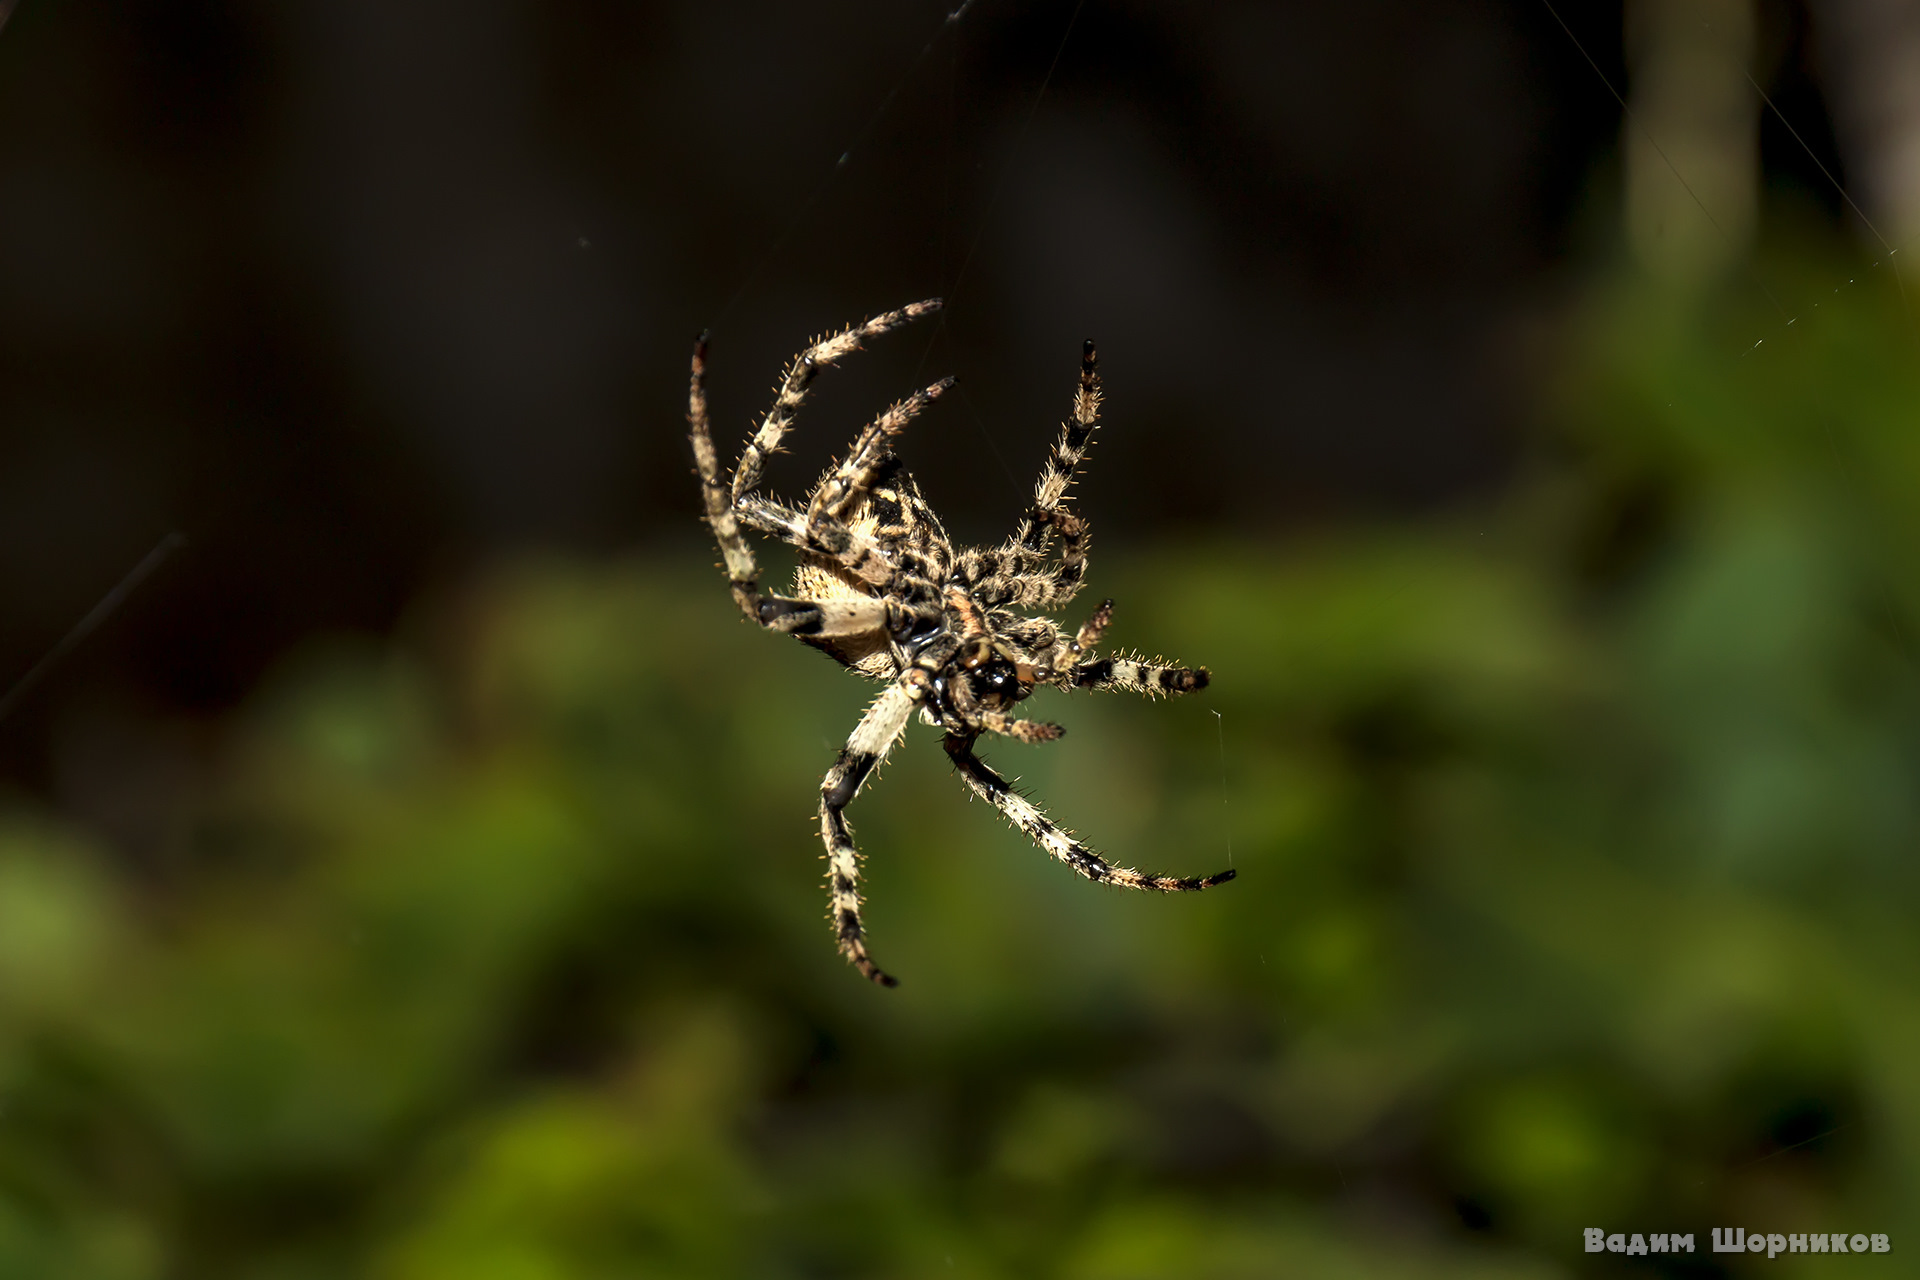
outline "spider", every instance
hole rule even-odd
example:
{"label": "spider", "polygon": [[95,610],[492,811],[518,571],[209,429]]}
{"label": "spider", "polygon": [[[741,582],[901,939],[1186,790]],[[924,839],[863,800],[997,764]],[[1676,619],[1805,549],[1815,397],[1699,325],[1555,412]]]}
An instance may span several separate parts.
{"label": "spider", "polygon": [[[1094,343],[1086,342],[1072,414],[1039,477],[1033,500],[1007,541],[997,548],[954,547],[892,446],[893,437],[954,384],[948,377],[891,406],[864,428],[841,463],[822,476],[802,509],[759,494],[765,458],[777,451],[816,375],[873,339],[941,308],[937,298],[885,313],[815,342],[789,364],[772,407],[744,449],[729,483],[721,474],[711,436],[705,385],[707,334],[697,341],[692,361],[688,419],[708,523],[720,547],[734,600],[747,618],[767,630],[789,634],[885,687],[864,714],[820,785],[819,822],[828,864],[830,915],[840,950],[864,976],[887,987],[897,983],[870,959],[860,909],[858,855],[843,813],[917,711],[924,722],[946,730],[942,744],[967,785],[1052,856],[1093,882],[1164,892],[1198,891],[1235,878],[1232,869],[1196,880],[1149,874],[1111,864],[1054,822],[974,753],[983,732],[1038,744],[1060,738],[1062,726],[1014,717],[1009,711],[1043,685],[1069,689],[1119,689],[1151,696],[1192,692],[1209,684],[1208,670],[1091,654],[1113,615],[1107,599],[1071,634],[1044,616],[1021,616],[1016,609],[1059,609],[1080,591],[1086,567],[1086,524],[1061,506],[1097,424],[1102,395]],[[800,561],[790,596],[765,593],[743,528],[780,538],[798,548]]]}

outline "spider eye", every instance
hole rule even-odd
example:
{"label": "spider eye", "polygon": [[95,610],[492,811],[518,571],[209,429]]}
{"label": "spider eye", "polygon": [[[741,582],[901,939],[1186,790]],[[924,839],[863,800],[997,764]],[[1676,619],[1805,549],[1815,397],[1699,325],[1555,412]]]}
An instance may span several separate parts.
{"label": "spider eye", "polygon": [[977,696],[984,698],[999,699],[1008,694],[1016,684],[1013,671],[1004,663],[996,663],[972,671],[970,677],[972,687]]}

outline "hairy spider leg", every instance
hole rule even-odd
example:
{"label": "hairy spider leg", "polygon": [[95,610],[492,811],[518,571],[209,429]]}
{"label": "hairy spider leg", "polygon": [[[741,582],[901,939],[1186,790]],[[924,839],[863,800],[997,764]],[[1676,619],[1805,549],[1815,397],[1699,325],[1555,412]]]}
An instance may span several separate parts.
{"label": "hairy spider leg", "polygon": [[858,511],[862,517],[871,521],[871,535],[899,569],[899,594],[917,604],[938,605],[941,584],[947,581],[951,569],[952,545],[939,520],[898,456],[888,452],[876,460],[874,473]]}
{"label": "hairy spider leg", "polygon": [[1111,622],[1115,605],[1113,598],[1106,598],[1084,624],[1078,630],[1071,645],[1076,654],[1094,648]]}
{"label": "hairy spider leg", "polygon": [[793,506],[759,495],[750,495],[734,504],[742,525],[776,537],[854,574],[872,587],[901,600],[915,616],[938,616],[939,583],[947,573],[947,541],[936,519],[905,470],[897,470],[898,458],[883,459],[878,472],[891,483],[876,486],[866,496],[866,506],[856,510],[865,532],[825,514],[813,520]]}
{"label": "hairy spider leg", "polygon": [[1211,677],[1206,667],[1192,668],[1145,662],[1137,659],[1109,657],[1082,662],[1071,668],[1066,686],[1098,691],[1112,689],[1138,693],[1151,697],[1192,692],[1207,687]]}
{"label": "hairy spider leg", "polygon": [[[761,594],[758,588],[758,566],[740,527],[741,519],[721,477],[713,443],[704,381],[707,340],[704,333],[696,344],[691,367],[688,415],[690,438],[701,480],[705,515],[721,551],[735,601],[747,618],[771,630],[798,635],[824,637],[866,634],[885,629],[896,617],[895,610],[879,597],[847,600],[816,601]],[[881,553],[869,543],[856,546],[850,542],[843,551],[857,557],[856,563],[864,564]]]}
{"label": "hairy spider leg", "polygon": [[688,418],[691,442],[701,482],[705,517],[719,544],[735,601],[747,617],[759,622],[758,568],[748,544],[742,535],[727,486],[720,478],[718,461],[712,440],[707,399],[704,384],[708,337],[704,332],[697,341],[691,363]]}
{"label": "hairy spider leg", "polygon": [[792,360],[783,378],[772,407],[744,449],[734,474],[731,495],[736,502],[757,487],[763,475],[765,458],[777,450],[818,371],[862,348],[863,340],[881,335],[940,309],[943,301],[935,297],[881,314],[818,341]]}
{"label": "hairy spider leg", "polygon": [[862,717],[822,783],[819,816],[828,865],[830,916],[842,954],[866,977],[884,986],[896,986],[898,981],[880,969],[869,957],[860,912],[858,853],[843,814],[873,769],[882,761],[903,732],[915,707],[925,699],[930,680],[923,668],[912,667],[884,690]]}
{"label": "hairy spider leg", "polygon": [[906,425],[954,385],[955,379],[948,376],[896,403],[876,417],[856,439],[845,460],[819,482],[811,496],[807,513],[810,520],[826,516],[843,519],[852,507],[868,494],[882,466],[891,456],[891,439],[905,429]]}
{"label": "hairy spider leg", "polygon": [[[935,537],[939,526],[889,446],[892,438],[954,384],[948,377],[897,403],[878,416],[855,441],[845,460],[817,483],[808,504],[806,533],[810,540],[825,541],[825,531],[847,519],[872,526],[877,534],[889,514],[900,524],[900,536],[880,535],[882,553],[893,572],[881,585],[885,593],[922,606],[933,601],[936,579],[944,570],[944,558],[931,550],[944,542],[944,536]],[[883,478],[896,482],[882,497],[874,488]]]}
{"label": "hairy spider leg", "polygon": [[845,523],[830,516],[811,521],[804,513],[776,500],[752,494],[736,501],[733,508],[744,526],[776,536],[797,547],[831,561],[873,586],[885,588],[896,580],[897,570],[892,559],[874,540],[848,527]]}
{"label": "hairy spider leg", "polygon": [[1053,448],[1035,486],[1035,503],[1022,517],[1008,544],[1034,553],[1045,551],[1052,514],[1060,509],[1099,422],[1099,409],[1103,396],[1097,368],[1097,351],[1091,338],[1084,343],[1079,385],[1074,398],[1071,418],[1063,424],[1062,435]]}
{"label": "hairy spider leg", "polygon": [[1132,889],[1162,892],[1189,892],[1209,888],[1235,878],[1235,871],[1230,869],[1204,878],[1178,878],[1145,873],[1110,863],[1054,822],[973,752],[974,734],[947,734],[942,744],[972,791],[992,804],[1041,849],[1089,880]]}
{"label": "hairy spider leg", "polygon": [[[1019,581],[1011,601],[1027,607],[1054,608],[1070,602],[1082,587],[1086,569],[1087,530],[1085,522],[1065,510],[1063,504],[1099,425],[1099,412],[1103,394],[1097,366],[1099,357],[1091,338],[1084,344],[1080,378],[1071,414],[1036,483],[1034,506],[1024,515],[1008,545],[1032,557],[1017,576]],[[1050,533],[1058,532],[1061,540],[1060,560],[1050,568],[1037,558],[1045,554]]]}
{"label": "hairy spider leg", "polygon": [[1065,727],[1055,723],[1034,721],[1010,717],[1001,712],[981,712],[974,717],[982,729],[1028,744],[1038,744],[1057,740],[1065,734]]}
{"label": "hairy spider leg", "polygon": [[1108,597],[1072,636],[1063,635],[1052,618],[1032,617],[1001,628],[1002,633],[1016,638],[1029,651],[1041,655],[1035,663],[1035,683],[1069,688],[1073,687],[1073,670],[1098,643],[1111,621],[1115,602]]}
{"label": "hairy spider leg", "polygon": [[[745,447],[734,471],[730,497],[742,522],[771,533],[838,566],[873,587],[914,601],[930,595],[908,564],[906,580],[896,559],[846,523],[847,508],[857,502],[878,458],[860,457],[859,441],[848,462],[857,466],[854,474],[844,477],[858,482],[822,501],[827,482],[817,486],[803,522],[784,518],[791,509],[754,493],[762,479],[766,457],[777,451],[818,372],[861,348],[864,340],[881,335],[940,309],[942,300],[934,298],[886,312],[817,341],[790,362],[769,412]],[[952,382],[948,380],[883,413],[861,438],[874,437],[885,455],[885,442]]]}
{"label": "hairy spider leg", "polygon": [[1047,512],[1046,521],[1061,537],[1059,562],[1051,567],[1045,567],[1035,576],[1043,589],[1030,596],[1033,607],[1058,608],[1070,602],[1081,590],[1086,572],[1088,539],[1086,522],[1061,508]]}
{"label": "hairy spider leg", "polygon": [[[1089,339],[1084,346],[1081,373],[1071,413],[1035,484],[1034,504],[1023,514],[1013,534],[1001,548],[969,552],[962,556],[958,570],[978,600],[987,605],[1007,604],[1025,608],[1055,608],[1067,603],[1081,590],[1087,563],[1087,530],[1085,522],[1064,509],[1063,504],[1098,425],[1102,397],[1095,344]],[[1048,543],[1055,531],[1062,537],[1058,563],[1047,564]]]}
{"label": "hairy spider leg", "polygon": [[959,635],[963,644],[988,638],[992,630],[983,616],[980,609],[965,590],[959,587],[948,587],[945,592],[946,603],[959,619],[960,625]]}
{"label": "hairy spider leg", "polygon": [[995,629],[1030,651],[1045,655],[1036,662],[1036,683],[1057,686],[1068,689],[1121,690],[1153,697],[1193,692],[1207,687],[1211,679],[1207,667],[1192,668],[1156,661],[1150,662],[1124,655],[1100,658],[1086,656],[1098,643],[1112,622],[1114,602],[1107,598],[1070,638],[1062,634],[1052,619],[1038,616],[999,626]]}

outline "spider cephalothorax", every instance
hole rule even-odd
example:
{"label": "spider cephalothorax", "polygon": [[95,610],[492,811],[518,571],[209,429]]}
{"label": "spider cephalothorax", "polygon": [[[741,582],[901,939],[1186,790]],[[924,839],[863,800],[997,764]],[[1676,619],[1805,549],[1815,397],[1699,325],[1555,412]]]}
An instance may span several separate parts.
{"label": "spider cephalothorax", "polygon": [[[1113,616],[1110,599],[1070,635],[1045,616],[1022,616],[1017,609],[1059,609],[1079,592],[1086,567],[1086,526],[1061,505],[1098,421],[1101,393],[1093,342],[1086,343],[1074,407],[1013,535],[998,548],[955,548],[890,445],[892,437],[952,384],[945,379],[890,407],[863,430],[842,462],[819,480],[803,509],[758,494],[765,458],[777,450],[815,374],[875,337],[940,308],[937,299],[884,314],[816,342],[790,364],[769,412],[745,447],[730,482],[722,477],[711,435],[704,384],[705,339],[695,346],[688,416],[707,518],[722,551],[734,598],[747,617],[767,629],[791,634],[886,687],[862,718],[821,784],[820,823],[829,865],[831,916],[842,951],[864,975],[887,986],[895,983],[869,959],[859,910],[858,859],[843,812],[917,710],[923,721],[946,730],[943,745],[967,784],[1049,853],[1092,881],[1166,892],[1200,890],[1234,878],[1231,870],[1196,880],[1153,875],[1110,864],[1056,824],[973,753],[982,732],[1029,742],[1051,742],[1065,730],[1008,714],[1039,687],[1124,690],[1150,695],[1192,692],[1208,684],[1207,669],[1090,654]],[[743,526],[797,546],[800,562],[791,596],[763,594]]]}

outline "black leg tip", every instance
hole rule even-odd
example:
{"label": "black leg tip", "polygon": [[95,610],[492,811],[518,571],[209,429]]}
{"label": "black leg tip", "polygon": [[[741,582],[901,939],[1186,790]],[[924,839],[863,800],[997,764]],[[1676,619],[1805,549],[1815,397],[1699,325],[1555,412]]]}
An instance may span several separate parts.
{"label": "black leg tip", "polygon": [[1205,883],[1207,887],[1213,887],[1235,879],[1237,875],[1236,869],[1229,869],[1207,878]]}

